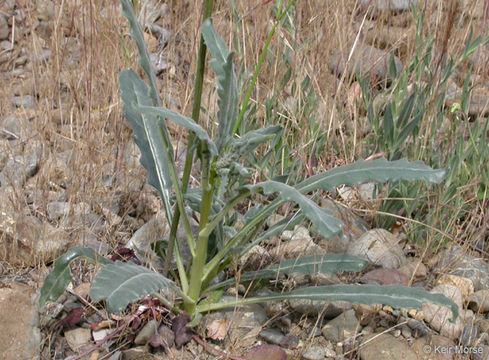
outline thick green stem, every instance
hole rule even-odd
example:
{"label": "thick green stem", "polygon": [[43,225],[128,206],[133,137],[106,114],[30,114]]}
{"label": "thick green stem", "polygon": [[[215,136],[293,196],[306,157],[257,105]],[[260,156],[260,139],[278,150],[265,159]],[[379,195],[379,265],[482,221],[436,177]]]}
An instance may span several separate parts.
{"label": "thick green stem", "polygon": [[[197,123],[199,123],[199,119],[201,103],[205,65],[206,46],[202,36],[200,36],[199,50],[197,62],[197,68],[194,89],[194,93],[192,115],[192,119]],[[193,132],[189,132],[187,146],[187,150],[184,168],[181,185],[182,187],[182,193],[185,194],[188,186],[193,160],[193,152],[192,148],[195,140],[195,135]],[[180,212],[177,207],[172,220],[172,226],[170,232],[168,249],[163,271],[164,277],[168,272],[172,258],[180,216]],[[213,0],[204,0],[203,9],[203,22],[212,15]]]}
{"label": "thick green stem", "polygon": [[[294,4],[295,0],[291,0],[288,4],[284,11],[277,14],[276,21],[271,30],[269,34],[264,47],[260,55],[257,66],[256,66],[252,80],[247,92],[244,100],[236,123],[233,130],[233,134],[236,133],[241,123],[246,112],[249,101],[252,93],[255,87],[258,77],[260,71],[268,49],[278,24],[289,10],[293,4]],[[282,4],[281,0],[278,6],[280,10]]]}
{"label": "thick green stem", "polygon": [[205,234],[203,230],[207,225],[209,220],[213,197],[213,187],[214,177],[210,167],[210,160],[211,156],[206,143],[201,143],[201,152],[202,158],[201,163],[202,183],[202,199],[200,217],[199,235],[197,242],[196,253],[193,259],[190,274],[190,285],[188,291],[188,297],[193,301],[184,303],[185,310],[192,316],[195,314],[196,304],[200,296],[202,286],[203,282],[202,275],[207,257],[208,242],[209,234]]}

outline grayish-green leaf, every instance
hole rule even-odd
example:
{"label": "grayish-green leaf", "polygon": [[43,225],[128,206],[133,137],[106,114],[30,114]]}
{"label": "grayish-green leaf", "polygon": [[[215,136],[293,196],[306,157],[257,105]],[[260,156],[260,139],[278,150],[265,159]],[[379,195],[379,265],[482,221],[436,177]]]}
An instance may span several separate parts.
{"label": "grayish-green leaf", "polygon": [[250,175],[247,169],[237,162],[236,161],[232,161],[230,165],[230,169],[232,173],[237,173],[242,177],[249,177]]}
{"label": "grayish-green leaf", "polygon": [[157,189],[161,196],[166,210],[170,211],[170,192],[172,185],[170,174],[168,157],[165,148],[161,130],[154,115],[140,113],[140,106],[152,106],[152,101],[149,95],[149,89],[134,71],[127,69],[122,72],[119,79],[120,85],[121,98],[124,104],[124,115],[128,121],[133,131],[133,136],[136,143],[141,151],[141,162],[148,174],[148,182]]}
{"label": "grayish-green leaf", "polygon": [[279,265],[274,265],[267,268],[276,272],[283,273],[287,275],[298,274],[314,275],[319,273],[326,274],[334,274],[345,271],[360,271],[370,264],[369,261],[359,257],[347,254],[325,254],[321,255],[314,255],[301,257],[294,259],[282,261]]}
{"label": "grayish-green leaf", "polygon": [[210,65],[217,77],[218,105],[218,121],[219,123],[218,136],[215,143],[220,150],[232,137],[232,132],[238,116],[238,100],[237,79],[234,71],[233,58],[233,53],[229,52],[224,41],[213,28],[211,20],[207,18],[200,29],[205,42],[211,54],[211,58]]}
{"label": "grayish-green leaf", "polygon": [[[191,209],[196,212],[200,212],[201,208],[202,198],[202,190],[199,188],[191,188],[186,190],[188,191],[183,195],[184,199]],[[222,207],[216,199],[212,199],[214,200],[211,209],[211,215],[214,215],[220,211]]]}
{"label": "grayish-green leaf", "polygon": [[145,72],[150,82],[150,87],[149,94],[153,102],[148,105],[161,106],[161,101],[157,93],[156,78],[154,71],[152,69],[149,54],[140,25],[135,15],[133,6],[131,0],[121,0],[123,13],[130,23],[131,35],[134,39],[138,48],[139,56],[139,63],[141,67]]}
{"label": "grayish-green leaf", "polygon": [[346,301],[352,303],[372,305],[379,304],[389,305],[394,308],[400,308],[422,310],[422,305],[430,302],[449,307],[453,313],[452,322],[458,317],[459,311],[458,306],[450,299],[440,294],[432,294],[419,287],[412,288],[400,286],[354,285],[345,285],[335,285],[299,288],[288,293],[274,294],[259,297],[242,299],[235,302],[215,304],[206,304],[197,307],[199,312],[203,312],[235,306],[241,304],[247,304],[282,300],[299,299],[303,299],[327,301]]}
{"label": "grayish-green leaf", "polygon": [[128,304],[158,291],[162,290],[165,296],[171,301],[178,291],[178,289],[174,282],[163,276],[142,266],[136,265],[132,263],[123,263],[119,261],[108,265],[101,269],[94,280],[89,294],[92,299],[97,302],[106,299],[109,312],[118,312],[124,310]]}
{"label": "grayish-green leaf", "polygon": [[390,162],[383,158],[370,161],[360,160],[352,164],[339,167],[311,177],[301,182],[296,187],[301,193],[305,194],[315,190],[322,189],[326,191],[331,191],[340,185],[358,185],[362,183],[371,181],[380,182],[395,181],[399,180],[412,181],[420,180],[429,183],[439,183],[447,176],[447,169],[442,169],[434,170],[424,164],[420,161],[410,162],[405,159]]}
{"label": "grayish-green leaf", "polygon": [[141,105],[137,108],[141,111],[140,112],[147,115],[160,116],[171,120],[177,124],[177,125],[182,126],[195,133],[198,138],[202,141],[207,143],[209,150],[213,156],[217,155],[217,150],[216,146],[207,133],[201,126],[196,123],[191,119],[176,112],[163,108],[148,106]]}
{"label": "grayish-green leaf", "polygon": [[[334,274],[345,271],[353,271],[357,272],[363,270],[370,262],[362,258],[346,254],[326,254],[322,255],[315,255],[296,258],[297,259],[285,260],[277,265],[273,265],[261,270],[244,273],[240,276],[239,281],[246,281],[264,279],[271,279],[275,278],[280,274],[290,275],[297,274],[311,275],[320,274]],[[236,283],[236,279],[234,278],[222,282],[212,287],[212,289],[227,286]]]}
{"label": "grayish-green leaf", "polygon": [[[226,62],[228,57],[230,53],[225,42],[224,41],[215,30],[210,19],[206,19],[203,23],[201,27],[201,32],[207,47],[214,61],[210,63],[216,66],[221,67]],[[215,72],[220,71],[213,68]]]}
{"label": "grayish-green leaf", "polygon": [[276,192],[280,192],[280,199],[286,201],[294,202],[299,206],[306,217],[310,220],[317,231],[324,237],[331,237],[339,233],[342,228],[342,223],[334,217],[331,211],[320,207],[311,200],[303,195],[297,190],[290,186],[285,184],[273,181],[267,181],[253,185],[247,185],[246,188],[255,193],[262,190],[264,194],[268,195]]}
{"label": "grayish-green leaf", "polygon": [[249,131],[240,138],[238,139],[234,139],[231,144],[231,153],[236,154],[240,156],[247,155],[256,149],[257,146],[266,141],[270,139],[280,132],[282,128],[281,126],[268,126],[268,127],[256,130]]}
{"label": "grayish-green leaf", "polygon": [[98,263],[105,265],[112,263],[98,254],[91,248],[72,247],[55,261],[53,270],[46,278],[42,287],[39,300],[40,308],[44,307],[46,301],[56,301],[64,292],[69,284],[72,280],[72,277],[70,267],[71,262],[79,258],[84,258],[93,263]]}

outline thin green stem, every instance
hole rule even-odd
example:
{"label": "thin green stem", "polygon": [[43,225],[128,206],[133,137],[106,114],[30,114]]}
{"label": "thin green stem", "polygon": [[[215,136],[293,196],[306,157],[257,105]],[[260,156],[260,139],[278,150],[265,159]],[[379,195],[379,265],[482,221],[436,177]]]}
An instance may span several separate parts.
{"label": "thin green stem", "polygon": [[[276,21],[273,26],[268,36],[264,47],[260,55],[257,66],[256,66],[252,80],[247,92],[239,114],[238,119],[235,125],[233,130],[233,134],[236,133],[243,119],[247,109],[249,101],[256,84],[258,77],[260,71],[271,41],[276,30],[277,26],[290,9],[293,4],[294,4],[295,0],[291,0],[288,4],[284,11],[277,14]],[[280,10],[283,1],[280,1],[278,6]]]}
{"label": "thin green stem", "polygon": [[175,254],[176,263],[180,280],[182,289],[185,294],[188,290],[189,284],[186,272],[185,266],[182,259],[181,254],[179,247],[179,245],[176,241],[174,242],[176,251]]}
{"label": "thin green stem", "polygon": [[213,230],[217,227],[219,223],[234,207],[236,205],[241,201],[249,196],[251,192],[247,191],[238,195],[233,199],[229,201],[223,209],[216,215],[214,217],[205,227],[200,233],[200,234],[205,236],[209,236]]}
{"label": "thin green stem", "polygon": [[[173,184],[174,182],[176,201],[177,199],[177,204],[180,214],[183,214],[183,223],[186,234],[189,247],[192,254],[196,253],[195,252],[195,240],[192,233],[190,224],[186,214],[183,199],[183,194],[179,184],[179,181],[177,172],[176,167],[173,161],[169,161],[170,167],[169,165],[170,174]],[[165,136],[162,136],[165,148],[168,150],[172,147],[171,143],[167,143]],[[172,156],[173,152],[168,151],[168,155],[168,156]]]}

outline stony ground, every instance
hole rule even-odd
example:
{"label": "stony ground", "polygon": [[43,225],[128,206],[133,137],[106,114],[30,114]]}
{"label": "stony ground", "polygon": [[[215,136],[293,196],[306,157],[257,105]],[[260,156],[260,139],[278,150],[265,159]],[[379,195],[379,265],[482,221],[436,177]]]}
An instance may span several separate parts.
{"label": "stony ground", "polygon": [[[139,163],[139,153],[121,117],[117,89],[117,76],[122,67],[135,66],[135,60],[123,56],[119,44],[130,46],[126,30],[117,2],[90,6],[63,5],[51,0],[24,1],[4,0],[0,8],[0,94],[0,359],[211,359],[226,358],[224,351],[238,359],[399,359],[489,359],[489,261],[486,253],[454,244],[441,248],[434,257],[424,257],[425,249],[405,241],[403,232],[372,228],[370,223],[340,203],[347,203],[353,198],[368,203],[371,199],[371,185],[343,189],[336,201],[324,198],[321,205],[331,209],[346,225],[343,237],[327,241],[316,237],[304,225],[286,232],[269,243],[256,246],[241,266],[309,254],[344,252],[369,259],[375,265],[358,275],[347,274],[325,277],[294,277],[278,280],[289,287],[350,282],[420,286],[453,299],[461,309],[461,316],[452,324],[449,309],[427,303],[421,311],[395,310],[387,306],[357,306],[341,302],[295,301],[239,307],[233,311],[213,313],[205,317],[191,342],[177,350],[170,320],[161,304],[148,299],[121,316],[109,316],[88,298],[88,291],[95,269],[82,263],[75,263],[73,284],[61,298],[41,311],[37,303],[39,289],[55,258],[72,245],[90,246],[108,257],[117,249],[125,246],[142,250],[138,256],[159,267],[149,246],[166,228],[157,194],[145,181],[145,175]],[[377,1],[377,15],[391,18],[387,25],[374,17],[363,29],[361,40],[365,45],[354,52],[357,68],[347,63],[348,49],[329,51],[324,77],[332,79],[356,72],[366,73],[381,80],[389,77],[387,46],[399,44],[395,65],[401,70],[409,42],[402,41],[413,32],[408,1]],[[190,5],[149,2],[147,39],[160,80],[172,79],[164,94],[166,105],[174,109],[185,107],[189,96],[188,81],[189,63],[186,58],[188,34],[168,20]],[[478,115],[489,114],[487,82],[480,80],[475,86],[469,112]],[[463,15],[474,21],[487,21],[487,3],[475,0]],[[476,74],[488,68],[489,52],[485,48],[469,59]],[[447,107],[459,101],[463,75],[452,80]],[[175,148],[180,155],[185,139],[175,131]],[[244,295],[245,288],[229,288],[226,296]],[[129,316],[137,316],[139,320],[127,327]],[[363,21],[361,12],[355,26]],[[332,99],[325,95],[325,104]]]}

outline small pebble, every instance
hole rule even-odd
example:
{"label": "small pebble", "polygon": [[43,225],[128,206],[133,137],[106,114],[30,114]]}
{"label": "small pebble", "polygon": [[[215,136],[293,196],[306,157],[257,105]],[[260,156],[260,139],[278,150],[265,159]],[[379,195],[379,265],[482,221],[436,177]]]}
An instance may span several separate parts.
{"label": "small pebble", "polygon": [[410,318],[407,325],[412,329],[412,333],[415,338],[424,336],[430,332],[430,329],[422,322],[417,320],[411,319]]}
{"label": "small pebble", "polygon": [[324,349],[326,358],[332,358],[336,359],[337,358],[337,354],[333,349],[325,348]]}
{"label": "small pebble", "polygon": [[412,334],[411,330],[408,325],[403,325],[401,328],[401,332],[403,337],[407,339],[410,338],[411,338]]}
{"label": "small pebble", "polygon": [[35,108],[36,106],[34,99],[31,95],[27,95],[23,96],[15,96],[10,99],[11,104],[17,107],[30,108]]}
{"label": "small pebble", "polygon": [[321,360],[325,358],[326,354],[325,348],[324,348],[320,346],[311,346],[311,347],[302,353],[302,359],[307,360]]}
{"label": "small pebble", "polygon": [[272,329],[266,329],[261,331],[259,335],[260,337],[261,338],[267,342],[272,344],[279,345],[284,338],[284,334],[279,331],[279,330],[271,328]]}

